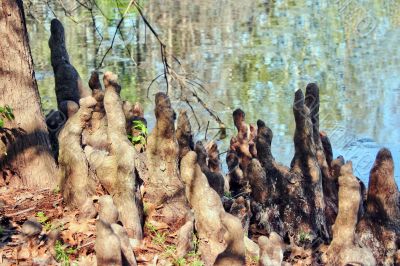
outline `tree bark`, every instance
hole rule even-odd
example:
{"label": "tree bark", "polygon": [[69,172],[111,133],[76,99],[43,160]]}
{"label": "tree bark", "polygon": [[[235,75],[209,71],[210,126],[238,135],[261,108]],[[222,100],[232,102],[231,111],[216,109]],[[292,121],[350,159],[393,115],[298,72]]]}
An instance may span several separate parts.
{"label": "tree bark", "polygon": [[80,100],[80,107],[77,113],[70,117],[61,131],[59,135],[60,150],[58,159],[61,172],[61,186],[63,193],[63,201],[68,205],[72,207],[79,208],[87,201],[95,194],[96,185],[96,181],[90,173],[88,162],[81,144],[81,138],[82,132],[86,124],[91,118],[93,109],[97,102],[94,97],[87,97]]}
{"label": "tree bark", "polygon": [[153,214],[151,210],[149,216],[162,217],[162,221],[167,223],[176,225],[178,228],[186,222],[190,209],[186,198],[184,185],[180,179],[178,166],[179,152],[179,146],[176,138],[174,125],[175,113],[172,108],[171,103],[167,95],[163,93],[157,93],[155,97],[155,113],[157,121],[154,129],[148,138],[146,156],[147,154],[147,164],[149,171],[149,179],[145,185],[146,191],[144,197],[144,201],[159,207]]}
{"label": "tree bark", "polygon": [[333,228],[333,239],[325,254],[325,257],[327,265],[346,265],[350,264],[367,265],[375,265],[376,263],[371,251],[365,247],[361,247],[357,244],[355,232],[357,223],[360,203],[362,199],[360,183],[353,174],[351,161],[341,167],[339,181],[339,210]]}
{"label": "tree bark", "polygon": [[96,171],[97,176],[101,184],[112,197],[119,214],[119,219],[128,232],[129,237],[139,240],[143,237],[138,207],[135,203],[136,177],[134,170],[136,153],[135,149],[129,141],[127,137],[126,128],[126,122],[122,107],[122,102],[119,95],[121,88],[117,81],[117,76],[110,72],[106,72],[103,78],[103,82],[105,86],[104,105],[108,123],[107,132],[107,137],[110,144],[110,148],[109,152],[97,150],[89,146],[85,146],[85,152],[91,168]]}
{"label": "tree bark", "polygon": [[399,249],[400,237],[400,193],[394,178],[394,161],[391,153],[387,148],[382,148],[378,153],[374,164],[370,172],[370,174],[366,204],[366,211],[364,215],[357,224],[356,232],[359,238],[361,244],[371,249],[378,264],[379,265],[395,265],[396,257],[396,253]]}
{"label": "tree bark", "polygon": [[197,154],[190,150],[182,159],[180,169],[181,175],[186,187],[185,192],[188,200],[194,213],[196,229],[199,237],[199,249],[205,265],[244,265],[245,255],[244,234],[240,220],[225,211],[219,196],[216,191],[209,186],[207,178],[201,169],[197,161]]}
{"label": "tree bark", "polygon": [[53,157],[52,157],[48,133],[42,112],[40,106],[40,101],[37,84],[35,79],[31,54],[28,39],[23,8],[23,4],[21,0],[3,0],[0,6],[0,105],[3,106],[7,104],[14,110],[15,120],[11,121],[6,121],[5,127],[11,129],[12,139],[7,144],[7,155],[0,162],[0,175],[12,174],[12,177],[19,177],[10,179],[10,185],[14,185],[18,184],[30,187],[50,187],[56,184],[57,175],[55,162]]}
{"label": "tree bark", "polygon": [[[307,88],[306,99],[300,89],[295,94],[293,109],[296,125],[294,137],[295,153],[290,169],[276,162],[271,151],[271,146],[273,135],[271,129],[267,127],[261,119],[257,121],[258,130],[255,140],[257,158],[254,158],[249,162],[244,176],[251,186],[251,195],[254,200],[252,206],[256,213],[255,217],[257,222],[268,232],[274,231],[283,236],[288,235],[294,239],[296,243],[305,242],[300,236],[306,233],[310,236],[309,244],[318,237],[326,241],[330,236],[325,214],[325,198],[322,183],[325,171],[327,179],[331,177],[327,165],[325,153],[320,136],[318,123],[319,92],[315,84],[310,84]],[[334,212],[332,216],[337,216]]]}

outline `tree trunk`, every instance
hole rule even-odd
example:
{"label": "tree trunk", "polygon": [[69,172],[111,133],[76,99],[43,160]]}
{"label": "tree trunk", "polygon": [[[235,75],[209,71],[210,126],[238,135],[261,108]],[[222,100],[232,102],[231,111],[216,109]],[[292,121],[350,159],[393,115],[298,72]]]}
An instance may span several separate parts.
{"label": "tree trunk", "polygon": [[3,0],[0,6],[0,106],[9,105],[13,110],[16,119],[12,121],[6,121],[5,128],[11,129],[7,146],[7,155],[0,162],[0,174],[9,179],[11,173],[12,177],[9,181],[9,185],[20,184],[30,187],[49,187],[55,185],[57,176],[54,158],[52,157],[48,133],[42,112],[40,106],[40,101],[37,84],[35,79],[24,15],[22,0]]}

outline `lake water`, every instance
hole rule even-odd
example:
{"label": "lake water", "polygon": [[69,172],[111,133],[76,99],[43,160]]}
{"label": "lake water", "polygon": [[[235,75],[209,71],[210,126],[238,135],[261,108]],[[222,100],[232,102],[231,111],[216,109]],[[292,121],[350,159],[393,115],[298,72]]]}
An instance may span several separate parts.
{"label": "lake water", "polygon": [[[336,155],[342,154],[348,160],[352,160],[356,175],[368,183],[369,172],[379,148],[388,147],[395,158],[396,183],[400,183],[400,48],[400,3],[394,0],[372,1],[298,1],[172,0],[140,1],[147,18],[171,53],[181,61],[181,67],[170,58],[171,65],[180,73],[184,71],[192,80],[203,85],[209,93],[197,89],[199,95],[227,126],[228,139],[218,140],[221,153],[227,149],[230,136],[235,133],[231,116],[233,109],[240,107],[245,111],[248,122],[255,123],[258,118],[264,120],[274,132],[273,153],[276,159],[288,165],[293,157],[293,134],[295,126],[292,111],[294,91],[299,88],[305,89],[308,82],[317,82],[320,87],[321,106],[320,110],[321,130],[328,132]],[[46,5],[44,1],[34,0],[26,5],[27,25],[43,109],[47,111],[56,107],[53,73],[50,62],[50,51],[47,44],[51,19],[57,16],[65,25],[67,46],[72,61],[84,81],[88,80],[91,71],[99,67],[102,58],[110,46],[119,21],[129,2],[98,0],[92,16],[89,11],[74,1],[51,1]],[[110,70],[118,74],[123,88],[122,98],[142,102],[150,129],[154,126],[153,97],[156,92],[166,90],[165,80],[161,77],[154,82],[147,99],[147,89],[151,81],[163,72],[159,43],[142,21],[135,8],[131,7],[120,27],[121,33],[116,34],[113,46],[99,69],[103,71]],[[189,97],[197,117],[191,116],[192,126],[198,139],[204,139],[207,126],[207,140],[213,139],[218,133],[218,125],[194,99]],[[170,84],[169,90],[175,109],[189,109],[188,105],[179,101],[180,91],[176,84]],[[225,154],[220,159],[225,162]]]}

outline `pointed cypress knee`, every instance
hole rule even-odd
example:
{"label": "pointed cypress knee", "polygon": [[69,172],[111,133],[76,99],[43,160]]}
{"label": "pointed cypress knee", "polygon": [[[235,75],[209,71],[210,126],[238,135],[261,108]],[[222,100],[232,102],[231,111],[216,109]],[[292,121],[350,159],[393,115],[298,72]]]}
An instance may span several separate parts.
{"label": "pointed cypress knee", "polygon": [[191,131],[191,125],[186,111],[184,110],[183,110],[179,113],[177,125],[176,136],[178,142],[179,148],[179,159],[181,159],[190,151],[194,149],[193,135]]}
{"label": "pointed cypress knee", "polygon": [[339,211],[335,222],[333,226],[333,239],[329,247],[324,256],[324,262],[328,265],[346,265],[356,263],[360,265],[375,265],[375,260],[371,251],[367,248],[361,248],[356,241],[356,235],[355,233],[358,220],[358,215],[360,203],[362,200],[361,189],[360,184],[357,179],[353,174],[351,161],[341,167],[339,182]]}
{"label": "pointed cypress knee", "polygon": [[400,219],[399,198],[399,191],[394,178],[394,163],[391,152],[387,149],[383,148],[378,153],[374,164],[371,170],[367,198],[367,214],[375,218],[382,218],[388,221],[395,221]]}
{"label": "pointed cypress knee", "polygon": [[[146,154],[148,171],[148,180],[145,180],[144,186],[145,190],[144,195],[144,202],[148,205],[147,219],[148,223],[154,221],[168,224],[172,231],[177,231],[184,226],[191,222],[191,213],[188,201],[185,195],[185,188],[178,168],[179,156],[179,146],[176,136],[174,123],[176,115],[171,105],[169,97],[164,93],[156,93],[155,100],[155,108],[156,124],[153,130],[148,137]],[[179,249],[182,250],[185,245],[179,242]],[[187,235],[187,231],[185,234],[179,234],[183,236]],[[183,239],[177,241],[180,242],[185,240]]]}
{"label": "pointed cypress knee", "polygon": [[[306,210],[310,224],[311,229],[315,235],[317,235],[325,239],[329,239],[329,235],[328,228],[325,217],[325,202],[322,184],[322,175],[320,166],[318,162],[316,145],[314,141],[314,129],[313,118],[316,126],[318,119],[310,115],[316,112],[320,100],[316,100],[311,104],[305,101],[304,95],[301,90],[297,90],[295,94],[293,109],[296,125],[294,137],[295,151],[295,155],[292,161],[292,167],[291,171],[301,175],[302,177],[304,195],[308,203],[308,207]],[[317,94],[317,90],[315,89],[309,89],[309,95]],[[314,109],[311,110],[307,107],[306,102]]]}
{"label": "pointed cypress knee", "polygon": [[207,163],[208,155],[204,146],[201,141],[197,141],[194,149],[197,155],[197,162],[199,165],[202,171],[205,175],[211,188],[212,188],[222,197],[224,193],[224,185],[225,181],[223,177],[220,173],[212,172],[209,167]]}
{"label": "pointed cypress knee", "polygon": [[67,110],[63,106],[63,102],[68,101],[72,101],[79,105],[80,98],[88,97],[91,93],[83,84],[78,72],[70,62],[69,56],[66,48],[64,27],[58,19],[52,19],[50,28],[51,34],[48,42],[51,53],[51,63],[53,68],[55,80],[55,89],[58,107],[60,111],[62,111],[67,117]]}
{"label": "pointed cypress knee", "polygon": [[357,226],[357,230],[361,243],[371,249],[376,259],[378,264],[389,265],[394,265],[396,258],[396,251],[398,250],[400,241],[400,204],[399,191],[394,178],[394,163],[391,152],[387,149],[383,147],[378,153],[374,164],[371,170],[366,205],[366,211]]}
{"label": "pointed cypress knee", "polygon": [[109,143],[107,139],[107,119],[104,107],[104,91],[100,82],[99,76],[98,72],[94,71],[91,75],[90,79],[88,83],[90,88],[92,91],[92,95],[97,101],[93,111],[91,120],[87,124],[82,134],[82,141],[84,145],[89,145],[94,148],[100,150],[109,150]]}

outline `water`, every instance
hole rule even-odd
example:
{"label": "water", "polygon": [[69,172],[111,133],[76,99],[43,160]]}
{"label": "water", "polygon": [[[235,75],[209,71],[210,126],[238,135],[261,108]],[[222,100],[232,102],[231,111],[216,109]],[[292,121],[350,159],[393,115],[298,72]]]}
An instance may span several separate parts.
{"label": "water", "polygon": [[[231,115],[233,110],[240,106],[246,113],[247,121],[255,123],[257,119],[263,119],[274,131],[273,150],[276,159],[288,165],[294,153],[293,144],[294,121],[291,107],[295,89],[304,88],[308,82],[318,82],[321,92],[321,129],[329,133],[334,149],[335,156],[341,154],[348,160],[352,160],[355,172],[364,182],[368,182],[369,171],[380,147],[388,147],[394,156],[397,182],[400,183],[400,108],[400,51],[397,47],[400,40],[400,4],[394,0],[374,1],[264,1],[158,0],[141,2],[145,14],[171,52],[180,60],[185,71],[205,86],[209,93],[198,93],[228,127],[228,137],[234,133]],[[114,1],[97,0],[104,15],[97,8],[94,13],[97,29],[93,27],[91,14],[73,1],[64,1],[65,8],[70,11],[66,15],[59,1],[50,1],[49,6],[37,0],[30,8],[26,7],[28,29],[43,108],[47,111],[56,107],[53,74],[50,62],[50,52],[47,44],[51,20],[56,14],[65,26],[67,45],[72,61],[84,80],[88,80],[91,71],[97,67],[110,44],[119,20],[127,5],[127,0],[120,4],[120,10]],[[150,89],[150,99],[147,98],[147,89],[151,81],[163,71],[160,55],[160,46],[133,8],[128,14],[121,26],[121,34],[117,34],[113,48],[107,56],[100,70],[110,70],[118,73],[123,89],[122,95],[124,99],[142,102],[150,128],[154,126],[153,96],[158,90],[166,91],[165,81],[160,77]],[[197,139],[203,139],[209,120],[208,140],[218,134],[218,124],[196,103],[192,103],[200,124],[200,130],[192,114],[192,123]],[[228,139],[218,140],[221,152],[228,148]],[[183,103],[174,99],[174,109],[189,108]],[[179,88],[169,88],[173,99],[178,95]]]}

